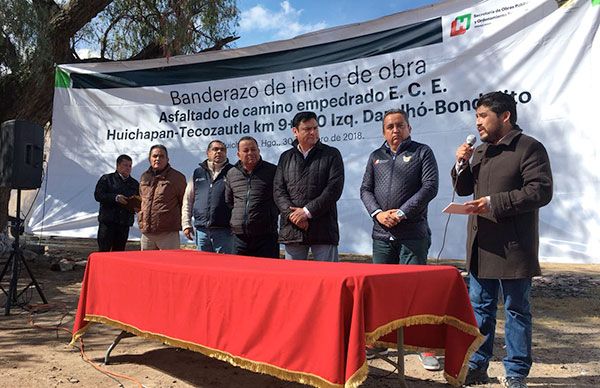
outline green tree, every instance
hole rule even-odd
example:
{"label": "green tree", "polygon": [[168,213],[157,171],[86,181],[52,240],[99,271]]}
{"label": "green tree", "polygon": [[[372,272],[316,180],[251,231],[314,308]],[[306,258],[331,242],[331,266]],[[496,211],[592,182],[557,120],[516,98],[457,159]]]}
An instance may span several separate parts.
{"label": "green tree", "polygon": [[[236,39],[234,35],[238,19],[238,11],[235,0],[9,0],[0,0],[0,122],[12,119],[25,119],[47,127],[51,120],[55,65],[67,63],[149,59],[221,49]],[[8,204],[10,189],[0,187],[0,233],[6,232]],[[82,59],[76,52],[83,47],[99,55],[95,58]]]}

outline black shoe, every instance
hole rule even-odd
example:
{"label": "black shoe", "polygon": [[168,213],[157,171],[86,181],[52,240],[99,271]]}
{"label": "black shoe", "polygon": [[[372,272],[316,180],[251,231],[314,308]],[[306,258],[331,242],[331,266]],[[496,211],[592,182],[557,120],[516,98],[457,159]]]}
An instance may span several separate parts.
{"label": "black shoe", "polygon": [[503,384],[506,388],[526,388],[528,387],[525,381],[525,378],[517,377],[508,377],[504,379]]}
{"label": "black shoe", "polygon": [[490,379],[488,375],[486,370],[480,369],[469,369],[467,375],[465,379],[464,386],[480,385],[489,383]]}

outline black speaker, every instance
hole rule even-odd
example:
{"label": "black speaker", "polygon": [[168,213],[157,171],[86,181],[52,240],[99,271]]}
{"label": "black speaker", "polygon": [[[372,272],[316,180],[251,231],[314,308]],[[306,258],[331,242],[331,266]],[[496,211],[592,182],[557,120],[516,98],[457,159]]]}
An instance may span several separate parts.
{"label": "black speaker", "polygon": [[8,187],[14,189],[34,189],[41,187],[42,174],[43,154],[44,132],[43,128],[37,124],[21,120],[11,120],[3,123],[0,128],[0,187]]}

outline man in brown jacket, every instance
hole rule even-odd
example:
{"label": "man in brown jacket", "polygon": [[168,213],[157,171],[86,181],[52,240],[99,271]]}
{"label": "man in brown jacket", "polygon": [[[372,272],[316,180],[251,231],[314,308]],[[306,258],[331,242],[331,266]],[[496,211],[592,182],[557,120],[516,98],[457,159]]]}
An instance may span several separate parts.
{"label": "man in brown jacket", "polygon": [[498,295],[502,291],[506,319],[505,334],[506,356],[503,360],[506,375],[505,386],[509,388],[523,388],[531,367],[532,320],[529,302],[532,277],[540,274],[538,255],[539,236],[538,229],[538,210],[551,201],[553,184],[549,158],[543,145],[535,139],[524,134],[517,124],[516,104],[512,96],[501,92],[493,92],[482,96],[477,102],[476,123],[483,144],[474,149],[466,143],[460,146],[456,153],[457,163],[451,172],[458,196],[473,195],[474,200],[466,202],[469,211],[467,249],[467,266],[470,272],[469,293],[480,331],[486,337],[484,343],[471,357],[465,385],[486,384],[489,380],[487,369],[493,353]]}
{"label": "man in brown jacket", "polygon": [[140,182],[141,210],[138,215],[139,226],[142,233],[141,250],[174,249],[180,249],[181,212],[183,197],[186,186],[186,179],[184,175],[170,166],[167,149],[164,145],[157,144],[151,147],[149,154],[150,168],[141,175]]}

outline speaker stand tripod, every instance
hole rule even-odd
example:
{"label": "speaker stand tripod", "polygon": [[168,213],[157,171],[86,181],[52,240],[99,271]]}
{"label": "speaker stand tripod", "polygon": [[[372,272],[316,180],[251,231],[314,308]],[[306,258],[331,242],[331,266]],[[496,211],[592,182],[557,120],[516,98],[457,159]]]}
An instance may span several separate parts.
{"label": "speaker stand tripod", "polygon": [[[32,272],[24,259],[23,252],[20,245],[20,235],[22,234],[23,222],[20,217],[21,211],[20,207],[21,201],[21,189],[17,190],[16,218],[11,228],[14,238],[11,253],[0,275],[0,289],[4,292],[7,297],[5,308],[5,315],[9,315],[12,306],[19,306],[18,299],[24,293],[33,285],[36,289],[40,297],[45,304],[48,303],[41,289]],[[17,293],[19,274],[22,265],[25,268],[31,280],[19,293]],[[8,288],[8,292],[2,287],[1,283],[9,268],[13,271]]]}

